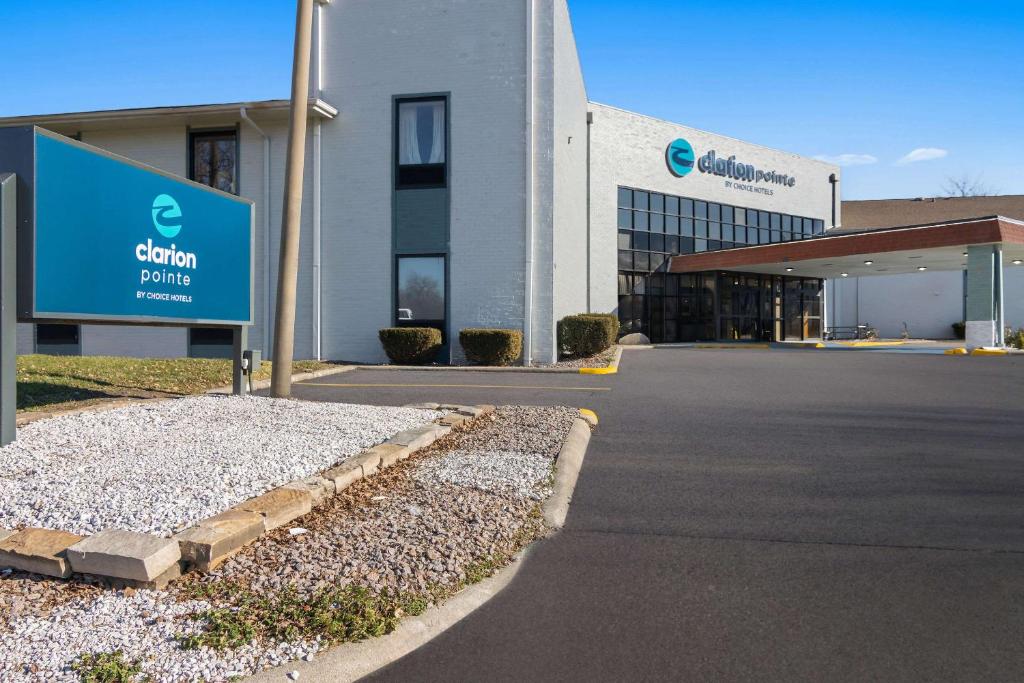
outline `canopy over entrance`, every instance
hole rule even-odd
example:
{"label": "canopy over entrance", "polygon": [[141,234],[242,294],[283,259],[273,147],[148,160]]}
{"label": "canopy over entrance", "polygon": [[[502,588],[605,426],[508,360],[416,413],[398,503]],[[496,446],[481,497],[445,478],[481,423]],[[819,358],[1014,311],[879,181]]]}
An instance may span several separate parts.
{"label": "canopy over entrance", "polygon": [[998,216],[824,236],[801,241],[674,256],[669,265],[669,273],[693,273],[713,270],[813,278],[834,278],[900,274],[931,270],[967,270],[967,343],[969,347],[1001,346],[1003,342],[1003,266],[1024,264],[1024,222]]}

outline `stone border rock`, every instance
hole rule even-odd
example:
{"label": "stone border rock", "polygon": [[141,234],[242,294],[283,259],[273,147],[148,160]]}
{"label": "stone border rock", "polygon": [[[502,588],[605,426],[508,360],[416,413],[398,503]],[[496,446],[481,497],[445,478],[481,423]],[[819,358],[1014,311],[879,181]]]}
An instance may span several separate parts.
{"label": "stone border rock", "polygon": [[391,466],[450,433],[495,410],[493,405],[467,406],[443,404],[421,404],[415,407],[446,412],[437,420],[394,435],[385,442],[352,457],[320,474],[291,482],[243,502],[169,538],[117,529],[108,529],[85,538],[61,531],[33,528],[14,530],[0,529],[0,566],[65,579],[74,574],[96,577],[115,586],[160,589],[189,570],[211,571],[263,534],[292,522],[359,480]]}

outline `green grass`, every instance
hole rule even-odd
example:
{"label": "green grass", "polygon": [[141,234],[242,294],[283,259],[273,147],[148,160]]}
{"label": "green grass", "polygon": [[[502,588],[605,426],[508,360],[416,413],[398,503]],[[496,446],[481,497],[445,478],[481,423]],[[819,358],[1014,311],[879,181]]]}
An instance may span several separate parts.
{"label": "green grass", "polygon": [[[111,399],[128,397],[147,398],[196,394],[231,383],[231,362],[223,359],[141,359],[108,357],[27,355],[17,357],[17,410],[22,411],[63,409]],[[294,373],[307,372],[328,367],[326,363],[315,361],[296,361],[293,365]],[[270,378],[271,363],[265,361],[255,379]]]}
{"label": "green grass", "polygon": [[120,650],[110,653],[91,653],[80,655],[72,665],[72,670],[78,674],[84,683],[129,683],[141,680],[145,680],[149,678],[140,676],[141,668],[139,662],[127,662],[122,652]]}

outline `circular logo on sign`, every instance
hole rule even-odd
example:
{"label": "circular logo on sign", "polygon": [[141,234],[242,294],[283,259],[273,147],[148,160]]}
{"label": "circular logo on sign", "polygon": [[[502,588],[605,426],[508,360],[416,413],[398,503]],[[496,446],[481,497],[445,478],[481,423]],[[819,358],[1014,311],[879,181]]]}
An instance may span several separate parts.
{"label": "circular logo on sign", "polygon": [[669,144],[666,153],[666,158],[669,169],[676,177],[684,177],[693,170],[695,158],[695,154],[692,145],[684,139],[680,138]]}
{"label": "circular logo on sign", "polygon": [[180,219],[182,215],[181,209],[174,198],[166,194],[160,194],[153,200],[152,209],[152,218],[154,225],[160,234],[166,238],[174,238],[180,231],[182,227]]}

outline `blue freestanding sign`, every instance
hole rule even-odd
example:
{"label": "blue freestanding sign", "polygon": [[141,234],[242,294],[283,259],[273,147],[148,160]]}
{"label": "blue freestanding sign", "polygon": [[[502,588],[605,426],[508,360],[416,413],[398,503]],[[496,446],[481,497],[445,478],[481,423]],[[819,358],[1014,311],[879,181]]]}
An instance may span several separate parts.
{"label": "blue freestanding sign", "polygon": [[[238,326],[252,324],[253,294],[253,203],[37,128],[21,130],[30,131],[34,172],[30,189],[32,209],[31,253],[20,251],[31,277],[30,292],[23,285],[18,310],[22,319]],[[19,235],[24,234],[26,226],[19,226]]]}
{"label": "blue freestanding sign", "polygon": [[36,127],[0,128],[0,332],[0,447],[15,437],[15,320],[117,323],[152,325],[201,325],[233,328],[232,371],[233,393],[246,394],[244,379],[254,352],[246,349],[248,327],[253,319],[253,203]]}

